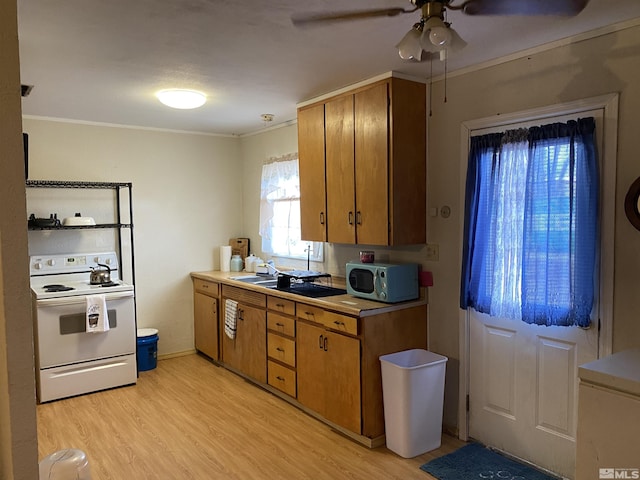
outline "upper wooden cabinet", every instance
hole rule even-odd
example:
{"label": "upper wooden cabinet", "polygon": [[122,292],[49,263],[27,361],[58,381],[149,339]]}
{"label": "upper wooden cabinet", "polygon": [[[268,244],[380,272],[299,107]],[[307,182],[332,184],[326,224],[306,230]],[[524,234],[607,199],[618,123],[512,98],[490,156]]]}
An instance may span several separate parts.
{"label": "upper wooden cabinet", "polygon": [[301,195],[302,239],[352,244],[383,245],[417,244],[426,242],[426,90],[424,84],[392,77],[299,109],[298,119]]}
{"label": "upper wooden cabinet", "polygon": [[324,105],[320,104],[298,111],[298,140],[299,166],[300,172],[306,172],[300,175],[300,192],[302,201],[300,207],[302,238],[311,241],[326,242],[326,202],[325,179],[324,112]]}

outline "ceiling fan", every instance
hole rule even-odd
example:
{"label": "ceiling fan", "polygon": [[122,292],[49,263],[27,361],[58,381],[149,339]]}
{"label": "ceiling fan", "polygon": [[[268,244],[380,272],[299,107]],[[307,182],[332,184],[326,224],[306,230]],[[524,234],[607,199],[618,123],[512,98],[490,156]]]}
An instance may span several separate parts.
{"label": "ceiling fan", "polygon": [[589,0],[464,0],[454,6],[455,0],[409,0],[414,7],[410,9],[398,8],[388,8],[350,11],[294,14],[291,18],[293,24],[299,27],[379,17],[392,17],[421,10],[421,17],[396,46],[401,58],[421,61],[423,51],[433,54],[439,54],[441,61],[445,59],[448,51],[457,51],[467,44],[445,19],[446,9],[459,10],[468,15],[556,15],[573,16],[583,10]]}

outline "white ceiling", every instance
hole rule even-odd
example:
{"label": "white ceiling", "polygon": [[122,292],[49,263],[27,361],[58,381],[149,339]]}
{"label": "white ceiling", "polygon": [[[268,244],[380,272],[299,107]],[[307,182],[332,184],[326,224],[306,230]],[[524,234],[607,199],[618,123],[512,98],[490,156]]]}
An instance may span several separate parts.
{"label": "white ceiling", "polygon": [[[22,83],[34,85],[32,93],[23,100],[23,114],[28,115],[137,126],[225,134],[242,134],[258,131],[266,126],[259,116],[264,113],[275,114],[274,125],[294,119],[299,102],[392,70],[427,79],[430,71],[429,62],[401,61],[394,46],[419,18],[419,13],[333,24],[303,29],[295,28],[289,19],[293,13],[395,7],[412,8],[408,0],[314,0],[304,3],[297,0],[258,1],[254,0],[66,0],[60,1],[18,0],[18,16]],[[450,9],[447,19],[469,45],[449,58],[449,72],[626,20],[640,18],[640,0],[591,0],[585,9],[576,17],[471,17]],[[162,88],[195,88],[209,96],[206,106],[190,111],[174,110],[160,105],[153,93]],[[443,63],[434,61],[434,76],[443,73]]]}

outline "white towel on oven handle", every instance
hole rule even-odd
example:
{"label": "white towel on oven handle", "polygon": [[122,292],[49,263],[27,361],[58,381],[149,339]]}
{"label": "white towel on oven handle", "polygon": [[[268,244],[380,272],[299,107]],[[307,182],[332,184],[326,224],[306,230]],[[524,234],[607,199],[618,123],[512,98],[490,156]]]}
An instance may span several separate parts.
{"label": "white towel on oven handle", "polygon": [[227,299],[225,301],[225,334],[231,339],[235,339],[236,334],[237,314],[237,302],[233,300]]}
{"label": "white towel on oven handle", "polygon": [[86,332],[91,333],[107,332],[109,329],[109,323],[105,295],[88,295],[86,298]]}

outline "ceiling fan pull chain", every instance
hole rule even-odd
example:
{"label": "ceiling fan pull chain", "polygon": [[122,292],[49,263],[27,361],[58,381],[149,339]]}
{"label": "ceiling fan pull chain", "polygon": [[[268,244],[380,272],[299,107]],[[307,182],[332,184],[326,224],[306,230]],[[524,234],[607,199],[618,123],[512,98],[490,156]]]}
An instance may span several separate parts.
{"label": "ceiling fan pull chain", "polygon": [[448,59],[448,55],[445,56],[444,67],[444,103],[447,103],[447,71]]}
{"label": "ceiling fan pull chain", "polygon": [[430,67],[429,88],[429,117],[433,116],[432,115],[432,88],[433,82],[432,84],[433,72],[433,54],[429,54],[430,62]]}

